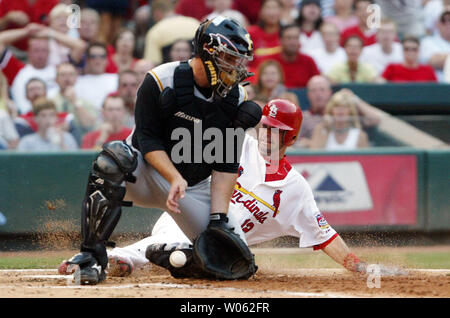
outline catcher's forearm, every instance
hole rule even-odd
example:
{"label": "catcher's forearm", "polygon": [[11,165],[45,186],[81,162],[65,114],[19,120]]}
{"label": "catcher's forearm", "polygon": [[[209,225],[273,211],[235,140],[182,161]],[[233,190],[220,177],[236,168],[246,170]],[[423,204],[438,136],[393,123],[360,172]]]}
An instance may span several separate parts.
{"label": "catcher's forearm", "polygon": [[237,178],[237,173],[230,173],[213,171],[211,179],[211,213],[217,213],[219,212],[227,214],[229,206],[230,201],[233,193]]}
{"label": "catcher's forearm", "polygon": [[357,271],[357,265],[360,261],[350,250],[344,241],[339,235],[329,244],[323,248],[323,251],[334,260],[350,271]]}
{"label": "catcher's forearm", "polygon": [[144,156],[147,162],[152,166],[171,184],[174,179],[182,177],[178,171],[170,160],[170,159],[166,152],[161,150],[149,152]]}

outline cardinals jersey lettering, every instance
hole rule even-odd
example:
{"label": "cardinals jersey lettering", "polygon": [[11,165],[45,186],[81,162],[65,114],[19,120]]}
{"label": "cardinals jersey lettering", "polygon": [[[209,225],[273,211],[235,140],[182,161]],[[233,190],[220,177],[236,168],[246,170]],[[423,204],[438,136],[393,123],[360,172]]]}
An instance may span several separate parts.
{"label": "cardinals jersey lettering", "polygon": [[314,199],[312,191],[306,180],[294,169],[284,169],[285,178],[266,178],[266,162],[259,152],[257,139],[247,135],[244,141],[237,181],[230,205],[229,214],[239,219],[240,224],[249,245],[256,244],[286,235],[299,237],[299,247],[309,247],[319,245],[331,239],[337,232],[328,224],[318,208]]}

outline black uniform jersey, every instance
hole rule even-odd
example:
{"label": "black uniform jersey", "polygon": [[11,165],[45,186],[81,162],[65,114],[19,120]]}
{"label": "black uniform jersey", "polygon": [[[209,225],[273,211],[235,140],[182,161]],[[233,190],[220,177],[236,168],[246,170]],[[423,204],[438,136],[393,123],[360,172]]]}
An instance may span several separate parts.
{"label": "black uniform jersey", "polygon": [[[176,168],[187,182],[191,186],[210,176],[212,171],[236,173],[238,169],[241,146],[238,137],[226,138],[232,136],[225,130],[231,128],[231,121],[226,120],[226,115],[214,101],[206,95],[212,95],[212,91],[194,87],[193,102],[180,107],[176,106],[169,114],[161,104],[160,96],[163,89],[167,87],[174,88],[174,72],[180,62],[162,64],[148,73],[138,91],[135,112],[136,125],[132,137],[132,145],[144,155],[149,152],[159,150],[166,151]],[[204,156],[205,147],[214,148],[210,141],[216,141],[218,146],[221,142],[210,136],[210,140],[203,138],[208,128],[211,133],[220,131],[223,138],[221,144],[222,160],[216,160],[212,162]],[[241,86],[237,86],[234,91],[236,98],[236,107],[246,99],[245,91]],[[189,132],[187,141],[185,135],[178,134],[176,139],[172,136],[176,128],[183,128],[183,132]],[[180,147],[182,141],[189,144],[189,149]],[[215,148],[211,153],[215,155]],[[180,163],[180,154],[183,159]]]}

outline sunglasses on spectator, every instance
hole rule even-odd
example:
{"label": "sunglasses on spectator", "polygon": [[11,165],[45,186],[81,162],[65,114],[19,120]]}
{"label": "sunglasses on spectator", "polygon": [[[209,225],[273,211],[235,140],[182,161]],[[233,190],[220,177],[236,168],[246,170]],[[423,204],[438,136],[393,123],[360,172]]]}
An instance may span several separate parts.
{"label": "sunglasses on spectator", "polygon": [[409,51],[416,52],[418,51],[418,47],[404,47],[404,49],[403,47],[404,51]]}
{"label": "sunglasses on spectator", "polygon": [[91,59],[95,59],[98,58],[103,59],[107,57],[107,55],[105,54],[91,54],[87,56]]}

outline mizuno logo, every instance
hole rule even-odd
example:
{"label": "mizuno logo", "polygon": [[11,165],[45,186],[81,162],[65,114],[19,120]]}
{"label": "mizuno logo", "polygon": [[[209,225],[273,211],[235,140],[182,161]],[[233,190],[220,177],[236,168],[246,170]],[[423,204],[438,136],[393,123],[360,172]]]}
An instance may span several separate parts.
{"label": "mizuno logo", "polygon": [[211,75],[211,85],[213,86],[217,84],[217,74],[215,69],[211,61],[205,61],[205,63],[207,66]]}
{"label": "mizuno logo", "polygon": [[201,122],[201,119],[199,119],[193,116],[188,115],[181,111],[178,111],[178,112],[174,114],[174,116],[185,119],[191,121],[192,121],[197,124]]}

